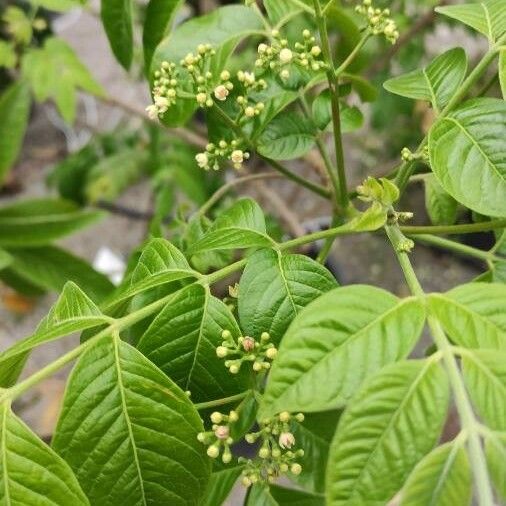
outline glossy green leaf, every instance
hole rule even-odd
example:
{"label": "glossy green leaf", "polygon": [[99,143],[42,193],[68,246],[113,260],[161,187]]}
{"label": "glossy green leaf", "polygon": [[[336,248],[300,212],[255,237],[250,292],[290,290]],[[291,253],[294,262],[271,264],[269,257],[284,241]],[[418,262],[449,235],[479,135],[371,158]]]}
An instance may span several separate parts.
{"label": "glossy green leaf", "polygon": [[221,469],[216,470],[212,473],[203,499],[202,506],[216,506],[224,504],[231,491],[242,472],[244,465],[237,465],[232,467],[224,467]]}
{"label": "glossy green leaf", "polygon": [[53,199],[34,199],[17,202],[0,208],[0,246],[27,248],[25,247],[43,245],[72,233],[92,223],[105,216],[105,213],[97,211],[83,211],[76,205],[68,201]]}
{"label": "glossy green leaf", "polygon": [[101,19],[113,53],[120,64],[127,70],[129,69],[133,58],[133,38],[132,15],[132,0],[101,0]]}
{"label": "glossy green leaf", "polygon": [[[152,73],[161,66],[162,61],[172,61],[177,63],[189,52],[194,52],[199,44],[211,44],[217,53],[213,60],[212,71],[217,77],[239,41],[250,35],[261,33],[264,27],[261,19],[253,9],[240,5],[228,5],[213,10],[212,12],[203,16],[193,18],[179,26],[167,37],[163,39],[157,47],[153,55],[151,67]],[[197,108],[197,102],[193,99],[180,99],[177,104],[171,107],[162,119],[163,123],[169,126],[178,126],[187,122]],[[183,78],[179,81],[184,82]]]}
{"label": "glossy green leaf", "polygon": [[60,292],[68,281],[75,282],[88,296],[97,301],[101,301],[114,290],[114,286],[106,276],[96,271],[89,263],[65,250],[54,246],[47,245],[42,247],[8,249],[13,259],[12,263],[8,270],[13,272],[20,278],[27,281],[44,290]]}
{"label": "glossy green leaf", "polygon": [[78,0],[30,0],[31,4],[37,7],[41,7],[48,10],[58,12],[64,12],[73,9],[77,8],[82,7],[85,2]]}
{"label": "glossy green leaf", "polygon": [[289,475],[290,479],[309,491],[321,494],[325,493],[325,477],[329,450],[341,412],[335,410],[323,412],[306,414],[303,423],[293,422],[293,432],[296,441],[297,447],[304,449],[304,456],[297,459],[302,467],[302,472],[299,476]]}
{"label": "glossy green leaf", "polygon": [[484,0],[484,1],[473,3],[436,7],[436,12],[457,20],[469,26],[475,30],[485,35],[492,42],[496,40],[506,32],[506,8],[503,0]]}
{"label": "glossy green leaf", "polygon": [[425,190],[425,206],[431,222],[435,225],[451,225],[455,223],[457,218],[458,202],[444,190],[433,174],[429,174],[424,178]]}
{"label": "glossy green leaf", "polygon": [[103,315],[91,299],[76,285],[72,282],[68,282],[63,289],[57,301],[52,307],[46,317],[41,321],[36,330],[31,336],[18,341],[11,347],[0,354],[0,367],[8,360],[23,354],[40,345],[70,334],[105,323],[109,322],[109,318]]}
{"label": "glossy green leaf", "polygon": [[455,288],[444,294],[431,294],[428,298],[429,307],[443,325],[445,331],[453,341],[462,346],[469,348],[483,348],[506,349],[506,310],[504,302],[506,298],[506,286],[502,284],[478,283],[470,283]]}
{"label": "glossy green leaf", "polygon": [[276,160],[287,160],[300,157],[307,153],[314,145],[316,132],[311,122],[303,117],[293,112],[282,112],[269,123],[258,140],[257,151],[264,156]]}
{"label": "glossy green leaf", "polygon": [[10,69],[15,67],[18,59],[15,49],[15,45],[13,42],[9,41],[0,40],[0,68],[3,67]]}
{"label": "glossy green leaf", "polygon": [[[332,120],[330,91],[327,88],[317,96],[313,102],[312,107],[312,114],[313,120],[320,130],[325,130],[330,124]],[[341,132],[345,133],[353,131],[361,127],[364,119],[360,110],[354,106],[351,107],[345,104],[340,105]]]}
{"label": "glossy green leaf", "polygon": [[390,92],[402,96],[419,100],[424,100],[432,103],[434,109],[439,110],[443,108],[458,89],[466,74],[467,68],[467,57],[465,51],[461,48],[454,48],[440,55],[424,68],[420,70],[416,70],[400,76],[390,79],[384,83],[384,88]]}
{"label": "glossy green leaf", "polygon": [[222,249],[226,249],[247,248],[257,246],[271,246],[275,243],[268,236],[266,231],[265,218],[260,207],[254,200],[247,198],[243,198],[238,200],[233,206],[218,216],[216,220],[202,238],[189,245],[188,253],[192,255],[200,251]]}
{"label": "glossy green leaf", "polygon": [[506,159],[504,155],[504,140],[506,136],[506,104],[504,100],[489,98],[479,98],[467,102],[448,116],[437,121],[432,127],[429,133],[429,150],[431,166],[444,189],[458,201],[476,212],[489,216],[506,216]]}
{"label": "glossy green leaf", "polygon": [[466,506],[470,504],[472,496],[472,477],[465,447],[457,442],[451,442],[438,447],[422,459],[411,474],[402,492],[401,506],[425,506],[429,505],[446,506]]}
{"label": "glossy green leaf", "polygon": [[498,71],[500,84],[503,97],[506,101],[506,49],[501,49],[499,54],[499,58]]}
{"label": "glossy green leaf", "polygon": [[355,285],[335,289],[325,294],[307,306],[293,321],[282,341],[277,358],[270,373],[259,415],[261,419],[285,410],[311,412],[337,408],[343,406],[358,389],[363,380],[387,364],[404,358],[410,353],[420,334],[425,320],[425,312],[422,302],[415,298],[399,299],[386,291],[371,286]]}
{"label": "glossy green leaf", "polygon": [[268,18],[272,25],[280,27],[284,25],[288,20],[305,11],[307,6],[301,1],[297,2],[290,0],[286,0],[282,2],[278,0],[264,0],[263,4],[266,10]]}
{"label": "glossy green leaf", "polygon": [[5,268],[11,264],[13,260],[12,256],[6,251],[0,248],[0,270],[1,270]]}
{"label": "glossy green leaf", "polygon": [[19,81],[5,90],[0,97],[0,187],[3,182],[9,170],[18,157],[23,141],[27,125],[31,102],[29,90],[28,86],[23,81]]}
{"label": "glossy green leaf", "polygon": [[190,391],[193,402],[202,402],[227,397],[246,390],[247,386],[244,375],[232,376],[224,364],[224,360],[216,356],[216,348],[222,341],[221,332],[228,329],[236,340],[241,333],[230,311],[223,302],[211,295],[209,289],[199,284],[193,284],[179,291],[154,320],[140,340],[138,348],[146,357],[154,363],[185,391]]}
{"label": "glossy green leaf", "polygon": [[143,28],[143,39],[144,61],[146,72],[149,71],[153,54],[157,46],[160,42],[171,30],[175,15],[184,2],[181,0],[150,0],[146,8],[145,18]]}
{"label": "glossy green leaf", "polygon": [[504,365],[506,362],[506,352],[494,350],[475,350],[465,354],[462,359],[464,375],[464,378],[473,402],[478,411],[489,427],[496,430],[502,431],[506,431],[506,369]]}
{"label": "glossy green leaf", "polygon": [[290,254],[284,255],[274,250],[267,249],[256,252],[249,258],[239,284],[238,310],[242,329],[248,335],[258,338],[262,332],[269,332],[275,344],[280,341],[289,325],[302,308],[321,295],[337,286],[335,279],[327,269],[317,262],[304,255]]}
{"label": "glossy green leaf", "polygon": [[499,495],[502,499],[506,499],[506,443],[498,438],[496,437],[487,437],[485,449],[486,453],[486,457],[490,474],[496,489]]}
{"label": "glossy green leaf", "polygon": [[36,506],[89,506],[89,502],[79,485],[74,475],[66,462],[36,436],[21,420],[12,413],[8,402],[3,402],[0,406],[0,504],[7,506],[21,506],[25,505]]}
{"label": "glossy green leaf", "polygon": [[310,493],[300,490],[286,488],[271,484],[268,488],[261,485],[256,485],[252,488],[246,506],[325,506],[325,500],[323,496]]}
{"label": "glossy green leaf", "polygon": [[92,346],[80,357],[69,380],[61,414],[52,446],[72,467],[91,504],[120,504],[126,506],[153,504],[168,504],[176,506],[198,505],[203,495],[210,475],[209,459],[205,456],[205,447],[197,441],[197,435],[203,428],[200,417],[185,394],[137,350],[116,337],[107,337]]}
{"label": "glossy green leaf", "polygon": [[449,384],[443,368],[433,359],[421,361],[405,361],[390,365],[369,379],[367,383],[350,403],[341,419],[330,450],[327,471],[327,506],[360,504],[386,504],[401,487],[415,465],[428,453],[438,440],[446,418],[449,398]]}

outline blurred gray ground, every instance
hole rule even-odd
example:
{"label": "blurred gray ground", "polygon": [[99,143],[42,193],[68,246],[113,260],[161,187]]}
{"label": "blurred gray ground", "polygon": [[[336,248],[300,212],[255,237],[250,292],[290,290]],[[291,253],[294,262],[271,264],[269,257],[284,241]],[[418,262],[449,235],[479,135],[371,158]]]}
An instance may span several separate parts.
{"label": "blurred gray ground", "polygon": [[[124,113],[87,97],[82,100],[80,117],[76,127],[69,128],[61,124],[50,106],[37,106],[25,142],[22,157],[16,169],[16,178],[23,183],[23,193],[10,198],[46,195],[45,177],[53,163],[63,157],[67,149],[74,150],[84,144],[94,130],[106,130],[115,127]],[[143,108],[150,100],[145,84],[135,84],[113,59],[105,36],[96,16],[81,11],[67,13],[56,21],[55,28],[72,46],[110,95]],[[336,240],[331,257],[339,272],[341,283],[370,283],[386,288],[400,295],[408,293],[396,260],[389,246],[382,236],[354,236]],[[61,243],[80,256],[92,261],[101,247],[105,246],[124,259],[145,235],[145,223],[112,214],[100,223],[65,240]],[[18,411],[34,430],[43,436],[51,435],[55,423],[68,369],[39,384],[37,389],[23,398],[18,404]],[[440,291],[476,277],[477,270],[473,265],[454,261],[451,257],[423,247],[417,247],[413,257],[415,267],[426,290]],[[55,295],[48,295],[38,300],[32,311],[23,316],[15,316],[0,305],[0,350],[5,348],[33,331],[55,299]],[[311,218],[327,215],[329,209],[305,191],[295,193],[292,183],[270,181],[267,185],[288,202],[299,223]],[[74,346],[77,342],[75,337],[56,342],[35,351],[24,374],[30,374]],[[121,202],[136,210],[148,211],[150,207],[150,196],[146,182],[132,188],[121,198]],[[364,174],[360,174],[366,164],[361,161],[361,154],[353,143],[346,141],[352,150],[348,155],[356,175],[352,182],[358,183]],[[408,209],[415,209],[418,221],[424,221],[422,192],[414,191]],[[275,215],[278,209],[265,199],[262,204]],[[230,504],[239,504],[238,498],[233,497]],[[9,200],[3,197],[0,203],[4,204]],[[0,293],[5,293],[5,289],[0,287]]]}

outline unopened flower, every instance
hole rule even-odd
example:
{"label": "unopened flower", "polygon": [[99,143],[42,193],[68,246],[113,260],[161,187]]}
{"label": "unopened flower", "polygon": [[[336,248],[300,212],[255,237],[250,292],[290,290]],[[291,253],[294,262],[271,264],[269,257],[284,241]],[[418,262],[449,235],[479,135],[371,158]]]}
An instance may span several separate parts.
{"label": "unopened flower", "polygon": [[285,69],[281,71],[280,76],[283,79],[288,79],[290,76],[289,70]]}
{"label": "unopened flower", "polygon": [[216,349],[216,354],[219,358],[223,358],[226,357],[228,353],[228,349],[226,347],[222,346],[218,346]]}
{"label": "unopened flower", "polygon": [[247,117],[251,117],[255,116],[255,108],[251,106],[247,106],[244,112]]}
{"label": "unopened flower", "polygon": [[221,440],[225,440],[229,438],[230,432],[229,427],[227,426],[222,425],[217,427],[214,432],[216,437]]}
{"label": "unopened flower", "polygon": [[295,438],[293,434],[289,432],[284,432],[280,434],[279,439],[279,444],[281,448],[286,449],[290,449],[295,443]]}
{"label": "unopened flower", "polygon": [[292,474],[296,475],[300,475],[300,474],[302,471],[302,467],[300,464],[296,463],[295,463],[291,465],[290,470]]}
{"label": "unopened flower", "polygon": [[277,355],[277,349],[274,347],[272,347],[267,349],[265,354],[267,358],[271,360],[275,358]]}
{"label": "unopened flower", "polygon": [[265,53],[267,51],[268,47],[265,43],[260,43],[258,47],[258,53],[261,54]]}
{"label": "unopened flower", "polygon": [[242,344],[244,350],[248,352],[254,350],[255,346],[255,340],[252,338],[248,336],[246,336],[243,341]]}
{"label": "unopened flower", "polygon": [[207,94],[203,92],[199,92],[196,96],[196,100],[200,105],[204,105],[206,102],[207,98]]}
{"label": "unopened flower", "polygon": [[229,94],[229,90],[223,85],[219,85],[215,88],[214,93],[214,95],[217,99],[221,101],[225,101]]}
{"label": "unopened flower", "polygon": [[231,155],[231,161],[235,164],[242,164],[244,160],[244,152],[241,150],[234,150]]}
{"label": "unopened flower", "polygon": [[214,458],[218,457],[219,453],[219,447],[215,445],[210,445],[207,450],[207,454],[210,458]]}
{"label": "unopened flower", "polygon": [[318,46],[313,46],[311,49],[311,54],[316,57],[318,57],[321,53],[321,48]]}
{"label": "unopened flower", "polygon": [[291,50],[287,48],[284,48],[280,51],[279,56],[281,63],[286,64],[290,63],[291,62],[293,58],[293,54]]}
{"label": "unopened flower", "polygon": [[211,421],[215,424],[217,424],[221,423],[223,419],[223,415],[221,413],[217,412],[213,412],[210,417]]}
{"label": "unopened flower", "polygon": [[156,106],[161,113],[165,112],[168,108],[169,106],[169,102],[168,98],[161,96],[155,96],[154,100]]}

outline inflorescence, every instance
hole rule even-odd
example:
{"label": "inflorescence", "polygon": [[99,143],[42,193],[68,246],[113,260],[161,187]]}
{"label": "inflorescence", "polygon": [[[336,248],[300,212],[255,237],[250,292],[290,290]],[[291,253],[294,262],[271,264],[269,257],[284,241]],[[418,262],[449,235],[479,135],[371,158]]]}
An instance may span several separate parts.
{"label": "inflorescence", "polygon": [[355,8],[358,13],[367,18],[368,28],[373,35],[378,35],[383,34],[387,40],[393,44],[397,41],[399,34],[395,21],[390,16],[390,9],[385,9],[375,8],[372,4],[372,0],[363,0],[361,5],[359,5]]}
{"label": "inflorescence", "polygon": [[224,330],[222,334],[223,341],[221,345],[216,348],[216,353],[219,358],[234,357],[226,360],[225,365],[232,374],[237,374],[240,370],[243,363],[252,363],[252,367],[253,371],[258,372],[269,369],[271,365],[270,362],[277,356],[277,350],[273,343],[269,343],[270,337],[269,333],[263,332],[260,337],[260,341],[248,336],[240,336],[236,342],[230,331]]}

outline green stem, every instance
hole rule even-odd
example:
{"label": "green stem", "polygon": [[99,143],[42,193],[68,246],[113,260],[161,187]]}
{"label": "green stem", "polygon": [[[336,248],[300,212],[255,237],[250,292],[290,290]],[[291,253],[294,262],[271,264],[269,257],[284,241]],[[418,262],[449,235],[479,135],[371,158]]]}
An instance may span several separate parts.
{"label": "green stem", "polygon": [[421,234],[419,235],[414,235],[413,239],[420,242],[432,245],[464,255],[469,256],[486,261],[498,261],[502,260],[501,258],[496,256],[492,253],[485,251],[453,241],[443,238],[426,234]]}
{"label": "green stem", "polygon": [[[506,33],[488,50],[480,61],[459,88],[438,116],[439,119],[446,117],[466,96],[470,90],[476,83],[484,73],[490,64],[496,56],[500,46],[506,39]],[[401,192],[403,192],[410,178],[414,171],[415,161],[401,163],[395,181]],[[427,143],[427,135],[419,145],[416,152],[420,153]]]}
{"label": "green stem", "polygon": [[225,195],[233,188],[242,184],[257,180],[275,178],[280,178],[282,174],[272,173],[261,173],[257,174],[253,174],[231,180],[219,188],[200,208],[197,212],[197,216],[203,216]]}
{"label": "green stem", "polygon": [[334,66],[330,42],[329,40],[326,22],[322,12],[319,0],[313,0],[316,21],[320,35],[323,55],[326,62],[328,64],[327,77],[331,99],[332,121],[333,119],[334,142],[337,172],[337,176],[339,183],[338,203],[344,212],[348,209],[349,201],[345,168],[344,151],[343,151],[339,96],[339,89],[338,78]]}
{"label": "green stem", "polygon": [[[428,323],[435,343],[443,358],[451,386],[462,427],[468,436],[468,451],[476,485],[480,506],[493,506],[493,494],[482,445],[477,427],[477,422],[456,360],[449,342],[438,320],[433,316],[429,314]],[[407,253],[399,250],[399,242],[403,237],[400,228],[396,225],[385,227],[386,231],[402,269],[408,285],[413,294],[425,299],[425,294],[415,273]]]}
{"label": "green stem", "polygon": [[241,393],[228,397],[210,401],[199,403],[194,404],[194,407],[198,410],[202,410],[206,409],[220,406],[244,399],[248,395],[251,390],[248,390]]}
{"label": "green stem", "polygon": [[[307,180],[288,169],[276,161],[261,155],[257,151],[257,155],[274,169],[289,179],[317,194],[325,198],[329,198],[330,193],[327,189],[317,184]],[[247,138],[242,130],[242,129],[219,105],[215,104],[213,107],[218,113],[220,117],[238,136],[240,138],[244,140],[251,150],[256,151],[256,147],[252,141]]]}
{"label": "green stem", "polygon": [[426,226],[401,226],[400,228],[404,234],[408,235],[423,234],[461,234],[481,232],[489,231],[504,228],[506,227],[506,219],[498,219],[479,223],[456,225]]}
{"label": "green stem", "polygon": [[347,68],[354,60],[360,51],[372,35],[369,31],[366,31],[355,47],[350,53],[347,57],[335,71],[336,77],[339,77]]}

